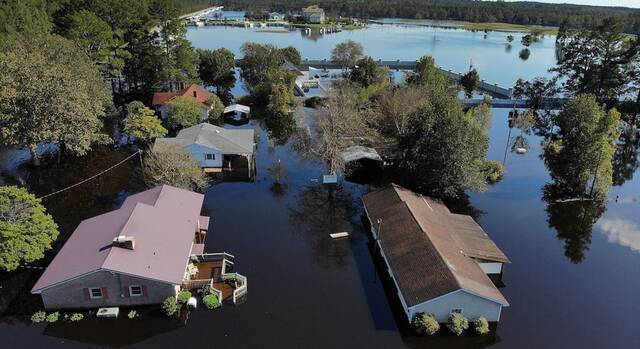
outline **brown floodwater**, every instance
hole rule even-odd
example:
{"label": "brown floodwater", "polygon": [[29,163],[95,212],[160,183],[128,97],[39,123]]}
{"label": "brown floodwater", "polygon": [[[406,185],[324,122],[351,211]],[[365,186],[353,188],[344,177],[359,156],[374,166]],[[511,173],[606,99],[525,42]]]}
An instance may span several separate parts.
{"label": "brown floodwater", "polygon": [[[551,204],[543,199],[543,188],[551,179],[540,155],[539,137],[524,135],[532,147],[524,156],[507,151],[505,176],[501,182],[452,205],[454,211],[472,214],[512,261],[504,273],[502,291],[512,306],[503,310],[501,323],[487,336],[464,335],[460,337],[443,334],[431,338],[415,337],[407,331],[396,296],[385,276],[378,274],[362,213],[361,194],[383,183],[361,184],[345,181],[335,189],[317,183],[324,169],[316,162],[301,159],[292,148],[290,120],[268,123],[256,120],[242,127],[255,127],[259,137],[256,159],[257,175],[254,181],[223,181],[205,190],[205,209],[211,217],[210,233],[206,241],[206,252],[228,252],[236,256],[236,270],[249,278],[247,302],[237,306],[227,304],[215,311],[198,309],[179,319],[166,319],[154,309],[141,309],[142,317],[130,321],[125,315],[116,320],[86,319],[77,323],[31,324],[28,317],[39,308],[39,299],[27,293],[41,272],[35,269],[0,275],[0,348],[84,348],[89,347],[176,348],[435,348],[640,348],[638,315],[640,307],[640,179],[634,175],[638,146],[629,143],[616,165],[622,184],[611,188],[610,199],[598,208]],[[137,161],[132,161],[100,178],[43,201],[63,231],[56,249],[81,220],[116,208],[128,194],[141,190]],[[98,150],[85,157],[51,165],[36,170],[24,167],[2,174],[7,184],[21,180],[39,195],[52,192],[111,165],[134,151],[126,148],[118,150]],[[508,131],[506,110],[494,111],[489,159],[503,160]],[[327,234],[342,231],[350,231],[350,239],[334,241]],[[280,160],[282,168],[279,185],[270,171]],[[514,128],[510,137],[520,134]]]}

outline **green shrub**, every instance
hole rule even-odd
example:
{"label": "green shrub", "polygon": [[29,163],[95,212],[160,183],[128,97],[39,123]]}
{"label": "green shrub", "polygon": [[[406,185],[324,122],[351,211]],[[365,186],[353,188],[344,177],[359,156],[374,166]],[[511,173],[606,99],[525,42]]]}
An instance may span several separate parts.
{"label": "green shrub", "polygon": [[168,316],[172,316],[177,312],[178,308],[178,303],[175,297],[168,297],[163,301],[162,306],[162,312]]}
{"label": "green shrub", "polygon": [[46,320],[46,313],[43,311],[38,311],[31,316],[31,321],[34,323],[40,323]]}
{"label": "green shrub", "polygon": [[484,170],[486,177],[487,182],[490,184],[494,184],[501,180],[503,176],[504,172],[504,166],[501,162],[493,160],[485,160]]}
{"label": "green shrub", "polygon": [[60,315],[59,312],[55,312],[46,316],[46,321],[49,323],[53,323],[57,321],[58,321]]}
{"label": "green shrub", "polygon": [[213,309],[217,308],[221,306],[220,302],[217,296],[213,294],[209,294],[203,297],[203,302],[204,306],[208,309]]}
{"label": "green shrub", "polygon": [[474,321],[474,326],[475,330],[477,333],[482,335],[487,333],[490,331],[489,326],[487,319],[483,317],[480,317]]}
{"label": "green shrub", "polygon": [[450,315],[449,320],[447,326],[451,331],[457,335],[461,335],[464,331],[468,329],[469,325],[468,319],[463,316],[463,315],[456,313]]}
{"label": "green shrub", "polygon": [[185,304],[192,296],[191,292],[186,290],[184,291],[180,291],[177,296],[178,303],[179,302]]}
{"label": "green shrub", "polygon": [[439,330],[440,326],[438,322],[432,315],[428,315],[424,313],[420,312],[415,314],[412,320],[411,324],[415,332],[421,335],[427,334],[428,335],[433,335]]}
{"label": "green shrub", "polygon": [[207,102],[211,107],[208,113],[209,119],[211,121],[219,120],[225,108],[224,104],[222,102],[217,95],[211,95],[207,100]]}
{"label": "green shrub", "polygon": [[76,322],[82,320],[84,317],[84,315],[80,313],[73,313],[69,318],[70,321],[72,322]]}
{"label": "green shrub", "polygon": [[[137,317],[139,317],[139,315],[137,311],[136,310],[132,310],[128,312],[128,317],[129,319],[133,319]],[[163,305],[164,307],[164,304]]]}

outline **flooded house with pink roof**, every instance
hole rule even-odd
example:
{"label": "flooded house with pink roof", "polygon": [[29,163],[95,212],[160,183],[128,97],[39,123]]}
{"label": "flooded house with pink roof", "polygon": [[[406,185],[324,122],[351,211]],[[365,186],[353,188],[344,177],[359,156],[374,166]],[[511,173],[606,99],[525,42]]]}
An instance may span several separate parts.
{"label": "flooded house with pink roof", "polygon": [[139,306],[160,303],[168,297],[176,296],[180,290],[208,287],[222,300],[232,298],[235,303],[247,293],[247,282],[245,277],[232,271],[235,257],[227,253],[204,253],[204,244],[209,228],[209,217],[201,215],[204,195],[166,185],[162,185],[128,197],[119,209],[82,221],[55,257],[31,290],[32,294],[39,294],[46,309],[72,309]]}

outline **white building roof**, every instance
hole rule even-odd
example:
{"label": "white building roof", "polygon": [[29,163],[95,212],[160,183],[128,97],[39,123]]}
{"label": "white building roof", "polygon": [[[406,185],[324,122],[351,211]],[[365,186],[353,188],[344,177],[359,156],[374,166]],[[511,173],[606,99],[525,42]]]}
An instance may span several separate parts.
{"label": "white building roof", "polygon": [[223,114],[234,112],[241,112],[247,114],[251,113],[250,112],[250,107],[244,105],[238,104],[228,105],[224,110]]}

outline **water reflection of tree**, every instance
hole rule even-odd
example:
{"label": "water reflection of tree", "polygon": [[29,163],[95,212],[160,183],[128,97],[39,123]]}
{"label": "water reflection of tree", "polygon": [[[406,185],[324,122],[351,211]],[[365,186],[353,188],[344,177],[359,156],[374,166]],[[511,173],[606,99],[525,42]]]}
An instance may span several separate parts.
{"label": "water reflection of tree", "polygon": [[358,224],[354,219],[356,208],[355,200],[349,192],[339,187],[316,185],[307,185],[298,195],[295,204],[289,207],[289,220],[295,231],[303,235],[304,240],[309,243],[318,264],[324,267],[341,266],[347,265],[351,255],[350,240],[346,239],[340,240],[332,240],[328,234],[346,231],[349,232],[354,225]]}
{"label": "water reflection of tree", "polygon": [[621,134],[613,157],[613,184],[619,186],[632,179],[635,172],[638,168],[640,164],[639,160],[640,150],[640,136],[637,127],[627,126]]}
{"label": "water reflection of tree", "polygon": [[289,114],[278,117],[268,117],[268,116],[264,118],[264,125],[268,133],[269,138],[274,141],[272,142],[277,146],[285,145],[293,134],[296,129],[296,123],[293,115]]}
{"label": "water reflection of tree", "polygon": [[592,228],[595,223],[602,215],[606,210],[603,198],[583,199],[566,199],[572,195],[572,190],[568,190],[557,182],[545,185],[543,191],[543,198],[548,204],[546,211],[548,216],[547,221],[550,227],[556,230],[558,239],[563,240],[565,245],[565,255],[574,263],[579,263],[583,261],[585,257],[585,251],[588,250],[591,242]]}

